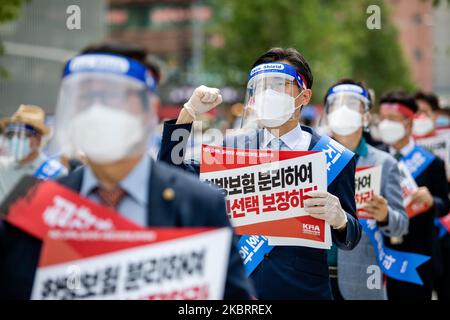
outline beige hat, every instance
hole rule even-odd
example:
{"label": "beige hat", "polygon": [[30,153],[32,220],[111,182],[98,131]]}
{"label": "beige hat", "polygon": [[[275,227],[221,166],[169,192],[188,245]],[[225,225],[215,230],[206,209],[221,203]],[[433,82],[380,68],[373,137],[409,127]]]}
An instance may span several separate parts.
{"label": "beige hat", "polygon": [[38,130],[44,135],[48,134],[50,130],[45,124],[45,112],[40,107],[33,105],[20,105],[18,109],[11,118],[6,118],[0,119],[0,127],[4,128],[3,127],[10,123],[21,123],[29,125]]}

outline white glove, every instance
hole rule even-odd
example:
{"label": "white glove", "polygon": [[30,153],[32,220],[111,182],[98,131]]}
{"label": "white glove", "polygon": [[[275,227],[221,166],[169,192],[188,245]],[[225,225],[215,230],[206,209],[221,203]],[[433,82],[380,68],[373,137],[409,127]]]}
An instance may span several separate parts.
{"label": "white glove", "polygon": [[347,222],[347,216],[345,212],[342,208],[339,199],[335,196],[327,192],[323,191],[311,191],[306,195],[312,197],[305,200],[304,203],[304,208],[306,212],[315,218],[324,220],[330,224],[334,229],[340,229],[346,226]]}
{"label": "white glove", "polygon": [[203,85],[196,88],[193,93],[188,102],[184,104],[184,107],[189,114],[195,119],[197,115],[207,112],[212,109],[218,105],[222,102],[222,97],[219,89],[207,87]]}

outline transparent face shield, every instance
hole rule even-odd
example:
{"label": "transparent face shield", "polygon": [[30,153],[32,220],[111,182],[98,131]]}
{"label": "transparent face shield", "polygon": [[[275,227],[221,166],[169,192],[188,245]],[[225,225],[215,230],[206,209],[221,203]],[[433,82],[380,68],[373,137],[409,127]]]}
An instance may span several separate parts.
{"label": "transparent face shield", "polygon": [[262,73],[250,79],[247,86],[245,104],[241,127],[242,130],[247,130],[265,128],[276,128],[281,126],[288,121],[294,118],[295,111],[299,109],[296,105],[296,100],[302,91],[294,77],[290,75],[275,72],[269,73]]}
{"label": "transparent face shield", "polygon": [[365,98],[358,94],[350,92],[341,92],[343,93],[338,93],[328,96],[326,102],[325,108],[327,115],[341,108],[346,107],[351,110],[358,112],[364,112],[368,111],[369,107],[369,101]]}
{"label": "transparent face shield", "polygon": [[366,96],[367,92],[360,87],[355,85],[338,85],[329,91],[325,104],[325,111],[319,123],[319,127],[331,134],[346,135],[356,132],[359,128],[368,126],[370,102]]}
{"label": "transparent face shield", "polygon": [[152,107],[152,95],[144,83],[127,76],[105,72],[88,72],[71,74],[63,79],[57,106],[55,120],[55,132],[51,146],[53,152],[59,152],[68,158],[84,156],[89,160],[98,163],[107,163],[135,156],[145,151],[147,143],[156,124],[156,116]]}
{"label": "transparent face shield", "polygon": [[38,140],[41,134],[37,130],[30,126],[26,124],[20,123],[9,123],[5,128],[3,135],[3,139],[0,140],[0,148],[0,152],[3,152],[3,155],[10,158],[15,162],[19,162],[27,158],[30,154],[39,149]]}

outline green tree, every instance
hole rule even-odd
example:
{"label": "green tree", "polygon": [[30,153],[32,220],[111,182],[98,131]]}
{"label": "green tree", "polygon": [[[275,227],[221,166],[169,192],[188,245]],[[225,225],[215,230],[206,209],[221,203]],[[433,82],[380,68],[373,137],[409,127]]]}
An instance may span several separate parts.
{"label": "green tree", "polygon": [[[256,58],[273,46],[293,47],[299,50],[310,63],[314,74],[313,102],[321,102],[326,89],[336,80],[343,77],[355,77],[365,81],[379,93],[393,87],[413,88],[408,68],[397,40],[396,31],[389,20],[386,6],[383,0],[346,1],[332,0],[260,0],[256,1],[229,0],[213,2],[219,15],[208,29],[208,34],[223,37],[224,45],[220,47],[206,46],[206,70],[221,74],[225,83],[241,86],[245,85],[247,74]],[[366,25],[366,21],[369,16],[365,11],[370,4],[377,4],[381,9],[382,22],[380,30],[369,30]]]}
{"label": "green tree", "polygon": [[[21,12],[23,4],[26,2],[29,2],[29,0],[0,0],[0,24],[7,22],[12,21],[18,18]],[[0,66],[0,77],[7,77],[7,72],[4,68]],[[4,54],[4,48],[0,38],[0,56]]]}
{"label": "green tree", "polygon": [[[381,10],[381,28],[371,30],[363,28],[362,38],[358,39],[358,43],[359,49],[356,55],[348,57],[352,60],[352,76],[356,78],[365,80],[370,87],[374,89],[378,97],[384,92],[388,90],[402,88],[408,90],[414,90],[415,86],[411,79],[410,71],[398,40],[398,34],[397,30],[389,20],[389,9],[383,0],[364,0],[360,2],[362,11],[370,5],[374,4],[379,6]],[[367,14],[356,18],[352,23],[351,29],[355,29],[367,20]]]}

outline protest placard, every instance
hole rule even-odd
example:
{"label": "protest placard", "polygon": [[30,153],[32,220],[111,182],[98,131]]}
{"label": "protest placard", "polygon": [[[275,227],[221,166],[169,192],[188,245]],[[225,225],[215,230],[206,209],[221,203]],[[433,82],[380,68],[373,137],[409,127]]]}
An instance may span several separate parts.
{"label": "protest placard", "polygon": [[28,190],[19,183],[18,188],[21,196],[10,196],[11,203],[1,206],[5,219],[8,223],[43,241],[38,269],[35,276],[32,294],[32,299],[223,299],[232,234],[231,228],[213,228],[209,227],[191,228],[143,228],[126,219],[112,209],[101,206],[52,181],[28,183]]}
{"label": "protest placard", "polygon": [[409,218],[411,218],[421,213],[425,212],[429,208],[425,205],[412,202],[412,195],[418,188],[417,184],[409,171],[406,166],[403,162],[399,162],[398,166],[400,173],[400,184],[402,191],[403,203],[406,212]]}
{"label": "protest placard", "polygon": [[189,300],[222,299],[227,268],[231,237],[231,230],[227,228],[208,230],[187,230],[175,229],[140,231],[128,231],[125,237],[123,231],[75,231],[51,230],[45,241],[33,287],[32,299],[112,299]]}
{"label": "protest placard", "polygon": [[423,283],[416,269],[423,263],[427,261],[431,257],[413,253],[394,250],[385,246],[384,239],[384,235],[380,229],[377,221],[364,212],[364,204],[376,195],[381,196],[381,178],[382,168],[379,164],[378,166],[363,167],[357,168],[355,176],[355,198],[357,206],[358,216],[359,221],[366,235],[372,244],[378,264],[384,274],[391,278],[414,283],[419,284]]}
{"label": "protest placard", "polygon": [[441,133],[442,134],[437,134],[429,137],[419,138],[415,139],[416,143],[431,152],[445,162],[446,172],[448,180],[450,177],[450,135]]}
{"label": "protest placard", "polygon": [[[306,194],[313,190],[321,190],[326,191],[327,187],[326,159],[324,153],[312,151],[282,151],[278,152],[255,150],[244,150],[222,147],[203,146],[203,152],[200,179],[218,187],[226,197],[229,218],[237,234],[266,236],[269,240],[273,237],[280,238],[296,238],[296,245],[303,245],[313,247],[329,247],[332,238],[325,235],[329,232],[329,225],[322,220],[316,219],[307,214],[303,208],[303,201],[307,198]],[[301,223],[302,229],[292,222],[292,218]]]}
{"label": "protest placard", "polygon": [[358,218],[368,218],[363,208],[366,202],[370,201],[374,195],[380,195],[381,181],[381,166],[374,166],[370,167],[363,167],[357,168],[355,175],[355,200],[357,208],[357,214]]}

